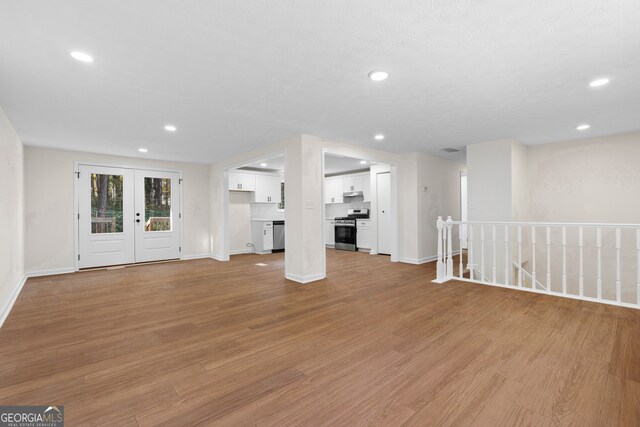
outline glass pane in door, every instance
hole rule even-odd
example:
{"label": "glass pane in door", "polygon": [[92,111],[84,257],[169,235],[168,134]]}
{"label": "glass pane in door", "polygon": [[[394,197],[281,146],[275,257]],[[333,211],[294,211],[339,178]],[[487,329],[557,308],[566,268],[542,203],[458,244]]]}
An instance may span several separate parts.
{"label": "glass pane in door", "polygon": [[172,227],[171,208],[171,179],[165,178],[160,178],[144,177],[145,204],[145,231],[171,231]]}
{"label": "glass pane in door", "polygon": [[123,232],[123,175],[91,174],[91,234],[118,233]]}

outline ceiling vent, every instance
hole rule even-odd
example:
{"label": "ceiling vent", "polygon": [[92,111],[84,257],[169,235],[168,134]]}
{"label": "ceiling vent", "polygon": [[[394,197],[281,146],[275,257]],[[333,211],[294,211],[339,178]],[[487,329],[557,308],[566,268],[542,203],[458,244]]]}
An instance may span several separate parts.
{"label": "ceiling vent", "polygon": [[440,149],[445,152],[450,153],[458,152],[461,150],[454,148],[449,147],[445,148]]}

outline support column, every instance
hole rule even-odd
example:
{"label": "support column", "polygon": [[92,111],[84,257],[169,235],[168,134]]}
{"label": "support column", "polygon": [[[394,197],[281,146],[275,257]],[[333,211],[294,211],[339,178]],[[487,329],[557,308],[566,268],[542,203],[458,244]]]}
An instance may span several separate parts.
{"label": "support column", "polygon": [[323,146],[320,140],[311,136],[303,135],[290,141],[286,147],[285,174],[285,198],[286,202],[285,215],[286,232],[285,253],[285,278],[301,283],[306,283],[326,278],[326,254],[324,245],[323,226],[323,211],[322,188],[323,184],[322,169]]}

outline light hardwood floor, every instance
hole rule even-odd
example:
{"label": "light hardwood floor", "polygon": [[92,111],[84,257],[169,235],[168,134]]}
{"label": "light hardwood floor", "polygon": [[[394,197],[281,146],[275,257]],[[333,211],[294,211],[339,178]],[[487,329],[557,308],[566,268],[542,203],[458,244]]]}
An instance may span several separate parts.
{"label": "light hardwood floor", "polygon": [[96,271],[29,280],[0,333],[0,404],[64,404],[67,425],[168,425],[175,426],[198,425],[382,425],[526,425],[625,426],[640,425],[640,315],[639,311],[465,283],[432,284],[434,263],[417,266],[390,263],[388,257],[329,250],[328,255],[328,279],[303,286],[283,279],[283,255],[237,255],[229,263],[201,260],[141,266],[112,271]]}

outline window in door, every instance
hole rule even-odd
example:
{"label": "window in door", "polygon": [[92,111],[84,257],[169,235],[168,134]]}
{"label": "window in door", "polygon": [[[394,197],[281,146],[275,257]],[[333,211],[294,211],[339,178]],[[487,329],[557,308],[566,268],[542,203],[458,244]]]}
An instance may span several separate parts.
{"label": "window in door", "polygon": [[277,204],[279,205],[276,207],[280,210],[284,210],[285,208],[285,183],[283,182],[281,182],[280,190],[281,192],[281,202]]}
{"label": "window in door", "polygon": [[145,205],[145,224],[144,226],[145,232],[172,231],[171,200],[171,179],[164,178],[144,177]]}
{"label": "window in door", "polygon": [[90,178],[91,204],[91,234],[118,233],[122,233],[123,229],[123,176],[92,173]]}

